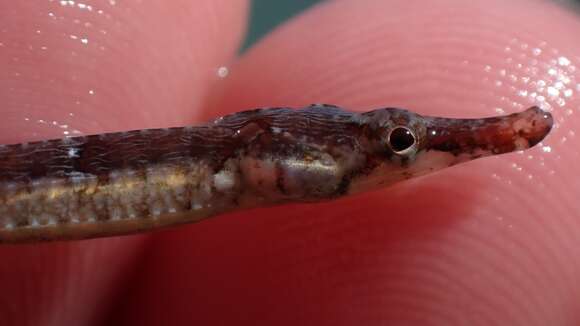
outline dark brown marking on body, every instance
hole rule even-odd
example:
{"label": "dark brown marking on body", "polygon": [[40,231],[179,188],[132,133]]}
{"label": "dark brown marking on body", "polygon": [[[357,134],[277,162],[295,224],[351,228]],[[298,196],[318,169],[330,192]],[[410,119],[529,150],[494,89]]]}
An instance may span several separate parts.
{"label": "dark brown marking on body", "polygon": [[352,176],[348,174],[345,174],[341,179],[340,183],[339,183],[334,196],[338,197],[342,196],[348,193],[349,187],[351,182]]}
{"label": "dark brown marking on body", "polygon": [[281,164],[281,162],[276,162],[275,168],[276,180],[276,186],[279,192],[284,195],[286,195],[289,193],[286,191],[285,184],[286,172],[284,168]]}

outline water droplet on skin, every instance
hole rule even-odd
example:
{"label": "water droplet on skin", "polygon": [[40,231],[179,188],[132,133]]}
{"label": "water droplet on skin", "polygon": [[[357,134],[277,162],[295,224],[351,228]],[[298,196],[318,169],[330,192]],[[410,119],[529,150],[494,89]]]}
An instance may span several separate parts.
{"label": "water droplet on skin", "polygon": [[548,153],[550,153],[552,150],[550,146],[543,146],[542,148],[543,152]]}
{"label": "water droplet on skin", "polygon": [[217,73],[218,77],[223,78],[227,77],[229,73],[229,69],[225,66],[223,66],[218,68]]}
{"label": "water droplet on skin", "polygon": [[571,78],[567,75],[564,74],[566,73],[561,73],[558,77],[559,80],[563,83],[567,85],[568,84],[571,82]]}
{"label": "water droplet on skin", "polygon": [[556,104],[561,107],[564,107],[566,105],[566,101],[564,99],[560,98],[559,97],[556,101]]}
{"label": "water droplet on skin", "polygon": [[570,65],[571,62],[570,61],[568,58],[562,56],[558,58],[558,64],[561,66],[566,66]]}
{"label": "water droplet on skin", "polygon": [[551,87],[551,86],[547,88],[547,92],[549,96],[556,97],[560,95],[560,94],[559,90],[555,87]]}

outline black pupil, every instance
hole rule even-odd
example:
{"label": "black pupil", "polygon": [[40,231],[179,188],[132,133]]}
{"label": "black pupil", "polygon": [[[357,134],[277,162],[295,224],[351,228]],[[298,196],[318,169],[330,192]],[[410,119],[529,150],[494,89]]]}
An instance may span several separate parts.
{"label": "black pupil", "polygon": [[391,133],[389,139],[389,144],[394,152],[399,152],[407,149],[414,145],[415,141],[415,138],[409,129],[401,127],[396,127]]}

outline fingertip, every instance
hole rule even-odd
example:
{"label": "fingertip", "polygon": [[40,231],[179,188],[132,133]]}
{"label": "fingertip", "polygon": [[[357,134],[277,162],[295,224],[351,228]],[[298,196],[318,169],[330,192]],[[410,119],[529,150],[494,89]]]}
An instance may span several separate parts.
{"label": "fingertip", "polygon": [[[0,143],[13,143],[149,127],[164,127],[190,124],[201,110],[208,91],[216,79],[216,70],[234,59],[245,25],[247,6],[246,0],[192,1],[122,1],[96,0],[92,1],[58,1],[26,2],[0,1],[0,96],[1,100]],[[131,280],[126,278],[143,246],[144,237],[122,237],[124,238],[18,246],[3,246],[0,251],[3,263],[0,267],[1,300],[0,319],[6,325],[47,325],[92,324],[106,312],[113,299]]]}
{"label": "fingertip", "polygon": [[[314,102],[336,104],[347,108],[362,109],[389,106],[397,106],[432,115],[450,114],[454,116],[493,115],[499,107],[506,111],[523,109],[535,103],[545,108],[554,102],[540,103],[531,95],[536,82],[543,80],[554,66],[553,61],[562,56],[571,60],[577,51],[569,31],[577,28],[578,22],[573,15],[546,1],[482,2],[461,3],[459,7],[455,1],[437,0],[426,6],[418,3],[399,1],[343,1],[325,2],[284,25],[250,50],[231,71],[221,88],[219,96],[215,98],[214,115],[256,107],[285,105],[300,106]],[[521,96],[527,90],[527,96]]]}
{"label": "fingertip", "polygon": [[[565,270],[573,281],[578,268],[560,262],[573,260],[577,225],[572,197],[580,188],[573,180],[575,169],[554,156],[578,157],[568,149],[578,144],[572,133],[579,126],[575,108],[579,106],[578,44],[571,40],[579,22],[556,5],[541,1],[475,1],[467,2],[436,0],[424,11],[423,3],[404,1],[330,1],[286,24],[246,54],[225,79],[207,115],[212,116],[262,106],[300,106],[314,102],[326,102],[357,110],[395,105],[425,114],[466,117],[498,115],[536,105],[552,112],[560,126],[543,148],[494,160],[483,160],[374,194],[344,202],[298,209],[282,207],[262,213],[235,214],[236,220],[224,218],[184,231],[176,241],[161,238],[162,246],[150,263],[156,266],[151,274],[143,274],[142,286],[136,298],[151,306],[160,302],[156,294],[187,296],[183,289],[196,290],[196,302],[202,302],[204,314],[190,315],[187,302],[169,307],[178,321],[231,322],[240,318],[257,322],[266,317],[275,324],[322,323],[332,320],[341,323],[452,324],[456,323],[509,324],[549,323],[559,318],[560,307],[569,305],[574,295],[552,270]],[[170,275],[172,284],[161,283],[158,275]],[[538,284],[549,278],[549,289]],[[549,172],[562,173],[561,178],[554,178]],[[219,314],[227,306],[231,315]],[[165,256],[178,250],[177,257]],[[399,218],[393,224],[390,213]],[[133,312],[141,314],[137,303]]]}
{"label": "fingertip", "polygon": [[208,91],[216,81],[219,67],[227,65],[234,59],[244,31],[248,5],[246,0],[224,1],[101,1],[89,4],[71,1],[52,1],[30,4],[0,1],[0,11],[4,13],[0,31],[0,96],[3,100],[2,113],[5,118],[0,124],[2,142],[17,142],[141,128],[176,126],[190,124],[202,110]]}

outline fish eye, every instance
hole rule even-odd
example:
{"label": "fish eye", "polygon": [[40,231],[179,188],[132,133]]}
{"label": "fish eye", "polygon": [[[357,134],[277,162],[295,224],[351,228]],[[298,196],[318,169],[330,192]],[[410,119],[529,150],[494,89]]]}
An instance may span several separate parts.
{"label": "fish eye", "polygon": [[416,138],[413,132],[409,128],[401,126],[397,126],[390,131],[387,141],[388,145],[395,154],[403,155],[405,154],[416,145]]}

